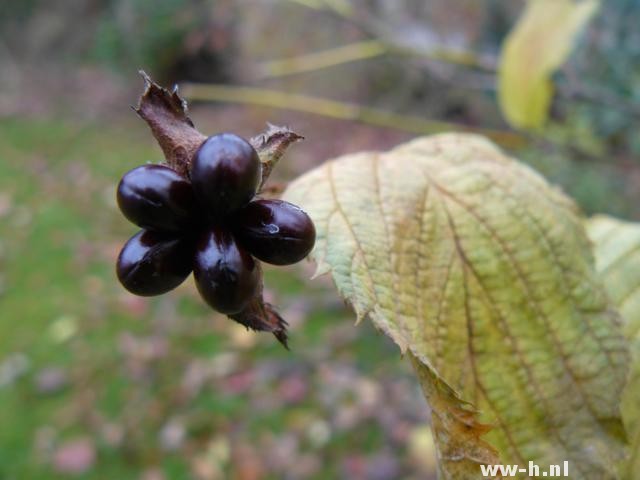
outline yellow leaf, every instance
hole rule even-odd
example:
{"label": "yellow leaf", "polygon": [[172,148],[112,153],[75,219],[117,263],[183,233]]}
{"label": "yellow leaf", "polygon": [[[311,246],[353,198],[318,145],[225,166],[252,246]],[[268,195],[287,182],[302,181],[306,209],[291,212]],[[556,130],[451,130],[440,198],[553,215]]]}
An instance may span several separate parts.
{"label": "yellow leaf", "polygon": [[626,478],[633,479],[640,471],[640,224],[622,221],[606,216],[596,216],[587,222],[588,232],[594,244],[597,268],[600,271],[610,296],[623,315],[625,333],[632,344],[632,352],[631,373],[623,395],[622,410],[623,419],[628,432],[631,444],[631,454],[626,464]]}
{"label": "yellow leaf", "polygon": [[598,0],[529,0],[522,16],[505,40],[499,66],[498,90],[500,106],[507,121],[514,127],[524,129],[533,129],[541,127],[546,121],[553,92],[551,76],[555,70],[563,64],[571,52],[575,37],[595,12],[599,4]]}
{"label": "yellow leaf", "polygon": [[371,152],[354,154],[329,161],[290,184],[284,198],[302,206],[316,223],[317,243],[312,253],[320,271],[330,271],[340,293],[352,304],[359,318],[366,316],[395,341],[411,360],[432,409],[442,479],[480,478],[479,463],[499,462],[524,465],[533,460],[543,467],[569,460],[572,479],[613,479],[613,463],[624,454],[624,435],[619,416],[619,398],[626,376],[627,346],[594,268],[590,245],[573,202],[530,169],[505,155],[489,141],[475,135],[447,134],[419,139],[385,153]]}

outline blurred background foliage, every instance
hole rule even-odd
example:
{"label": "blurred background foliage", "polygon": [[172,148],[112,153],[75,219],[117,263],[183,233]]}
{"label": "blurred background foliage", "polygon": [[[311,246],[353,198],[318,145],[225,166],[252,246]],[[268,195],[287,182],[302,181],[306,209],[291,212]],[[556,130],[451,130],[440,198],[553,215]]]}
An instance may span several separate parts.
{"label": "blurred background foliage", "polygon": [[[178,83],[195,96],[197,83],[214,84],[225,89],[209,90],[210,101],[191,102],[192,118],[204,133],[230,130],[249,137],[262,130],[266,121],[289,124],[308,139],[293,147],[276,172],[276,181],[285,182],[329,157],[365,149],[385,149],[419,134],[446,128],[496,132],[506,148],[565,189],[587,213],[604,212],[631,219],[640,219],[640,141],[637,133],[640,109],[640,3],[636,0],[603,1],[566,63],[552,76],[556,91],[546,125],[537,131],[513,132],[503,118],[497,103],[496,74],[502,43],[526,5],[522,0],[155,0],[27,0],[0,4],[0,478],[244,479],[281,478],[417,479],[436,478],[425,402],[394,346],[365,323],[354,329],[353,318],[324,279],[309,281],[313,266],[267,270],[268,295],[291,323],[293,352],[285,352],[267,335],[252,335],[204,308],[190,282],[160,299],[130,297],[116,282],[112,266],[120,246],[134,231],[118,213],[114,199],[115,185],[125,171],[147,161],[159,161],[161,153],[145,127],[128,108],[141,91],[140,67],[164,84]],[[333,100],[319,106],[308,98]],[[250,95],[238,86],[260,88]],[[304,99],[286,99],[290,94],[305,94]]]}

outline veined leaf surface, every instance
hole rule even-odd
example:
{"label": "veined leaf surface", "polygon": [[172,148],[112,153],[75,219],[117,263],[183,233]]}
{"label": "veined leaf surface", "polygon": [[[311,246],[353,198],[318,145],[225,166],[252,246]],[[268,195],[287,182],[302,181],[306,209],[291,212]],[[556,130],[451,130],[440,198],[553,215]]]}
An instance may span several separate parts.
{"label": "veined leaf surface", "polygon": [[329,161],[292,183],[283,197],[307,210],[317,226],[317,242],[311,256],[318,262],[318,273],[331,272],[340,294],[352,304],[359,319],[367,316],[407,353],[415,367],[432,408],[442,477],[456,479],[479,478],[479,463],[499,462],[526,465],[531,459],[542,467],[569,460],[572,479],[614,479],[614,463],[624,455],[624,436],[619,413],[619,398],[626,378],[627,346],[619,326],[619,320],[595,272],[590,244],[574,204],[533,171],[503,154],[496,146],[479,136],[447,134],[419,139],[385,153],[371,152],[354,154]]}

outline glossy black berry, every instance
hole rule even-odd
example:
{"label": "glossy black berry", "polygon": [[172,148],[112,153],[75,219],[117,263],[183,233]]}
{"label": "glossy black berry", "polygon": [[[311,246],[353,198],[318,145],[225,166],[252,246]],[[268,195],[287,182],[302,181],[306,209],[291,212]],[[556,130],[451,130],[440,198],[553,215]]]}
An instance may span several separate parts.
{"label": "glossy black berry", "polygon": [[170,291],[182,283],[192,270],[193,244],[190,240],[146,230],[142,230],[132,237],[123,247],[117,261],[116,270],[118,278],[123,286],[131,293],[142,296],[154,296]]}
{"label": "glossy black berry", "polygon": [[246,141],[237,135],[229,133],[222,133],[208,138],[200,147],[194,157],[191,169],[191,179],[196,196],[205,208],[208,215],[214,218],[220,218],[230,215],[250,201],[254,196],[261,177],[261,167],[258,155],[254,148]]}
{"label": "glossy black berry", "polygon": [[288,265],[298,262],[308,255],[315,243],[315,229],[313,223],[307,214],[298,207],[290,203],[279,200],[255,200],[247,205],[234,215],[234,234],[241,245],[257,258],[265,262],[276,265]]}
{"label": "glossy black berry", "polygon": [[260,271],[254,259],[236,243],[230,232],[225,229],[214,227],[202,234],[196,245],[196,252],[193,266],[195,283],[202,298],[214,309],[225,314],[232,314],[240,312],[254,296],[258,288],[260,277]]}
{"label": "glossy black berry", "polygon": [[117,190],[117,200],[120,208],[125,217],[135,224],[145,229],[163,231],[180,231],[194,224],[194,213],[196,209],[196,203],[191,184],[176,172],[168,167],[157,165],[144,165],[130,171],[122,177]]}

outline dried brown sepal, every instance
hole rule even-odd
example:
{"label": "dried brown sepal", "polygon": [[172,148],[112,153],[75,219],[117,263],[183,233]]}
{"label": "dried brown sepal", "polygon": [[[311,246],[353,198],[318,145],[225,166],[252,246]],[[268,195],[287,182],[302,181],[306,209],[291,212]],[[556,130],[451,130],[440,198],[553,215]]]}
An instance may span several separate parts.
{"label": "dried brown sepal", "polygon": [[254,331],[263,331],[273,333],[277,340],[288,350],[288,340],[286,328],[288,324],[279,314],[272,305],[263,301],[262,294],[258,295],[244,310],[237,314],[231,315],[228,317]]}
{"label": "dried brown sepal", "polygon": [[258,190],[261,191],[272,171],[274,167],[291,144],[304,139],[304,137],[296,133],[286,126],[278,126],[268,123],[267,128],[264,132],[249,141],[258,153],[262,166],[262,180]]}
{"label": "dried brown sepal", "polygon": [[256,294],[249,304],[240,312],[236,314],[230,315],[228,317],[244,326],[248,329],[273,333],[277,340],[288,350],[288,339],[286,329],[288,324],[279,314],[271,304],[264,302],[263,294],[262,273],[262,267],[260,263],[256,262],[260,275],[261,283]]}
{"label": "dried brown sepal", "polygon": [[193,123],[187,114],[187,102],[179,96],[175,86],[171,91],[156,84],[144,71],[139,71],[145,82],[144,91],[139,100],[138,105],[134,109],[141,118],[146,121],[164,154],[168,165],[179,173],[188,177],[191,161],[195,153],[206,137],[195,128]]}

